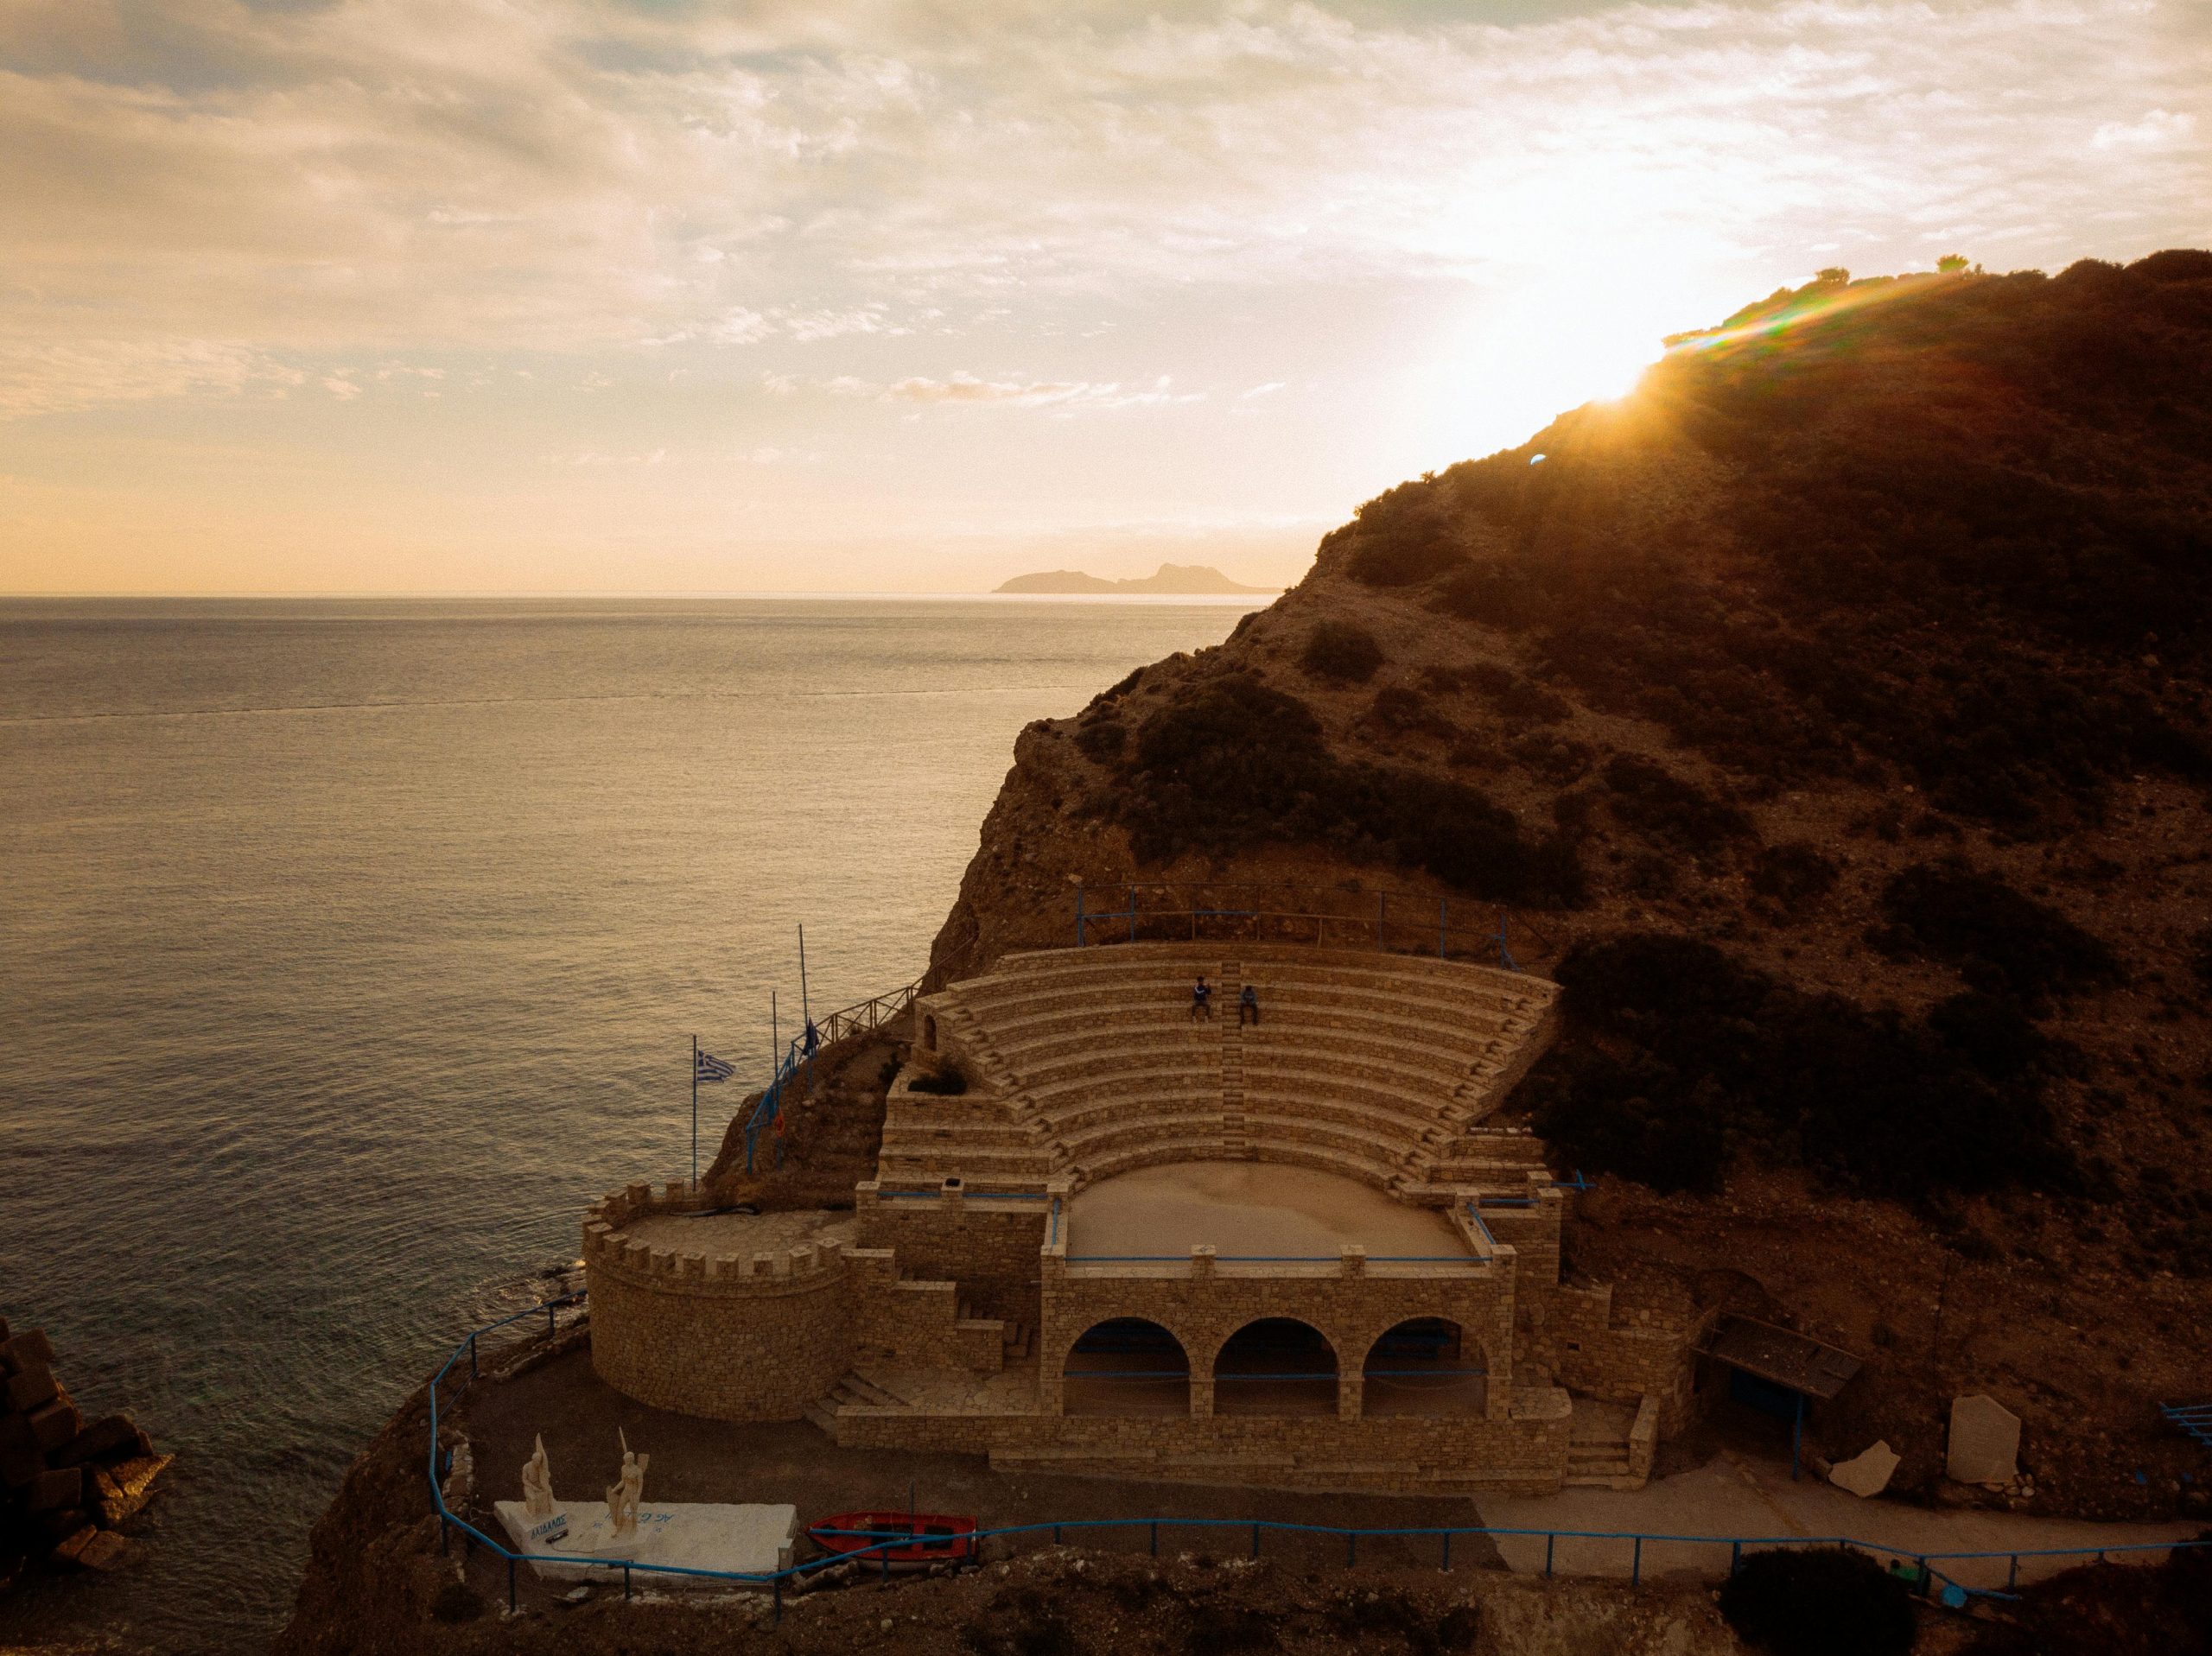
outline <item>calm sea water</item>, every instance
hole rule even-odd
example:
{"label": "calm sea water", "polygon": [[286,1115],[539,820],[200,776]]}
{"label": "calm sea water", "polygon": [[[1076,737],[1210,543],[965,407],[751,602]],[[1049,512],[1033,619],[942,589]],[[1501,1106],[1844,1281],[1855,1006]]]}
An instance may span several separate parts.
{"label": "calm sea water", "polygon": [[[582,1204],[631,1177],[677,1176],[688,1163],[690,1036],[753,1075],[767,1064],[769,990],[798,1004],[797,924],[805,922],[813,1005],[833,1008],[916,975],[1026,720],[1069,713],[1135,665],[1221,640],[1242,612],[1223,605],[765,600],[721,602],[335,603],[0,602],[0,1315],[51,1331],[63,1376],[89,1412],[129,1409],[179,1461],[149,1520],[149,1564],[115,1581],[35,1583],[0,1604],[0,1640],[57,1634],[175,1651],[248,1648],[282,1624],[316,1518],[352,1457],[467,1326],[537,1298],[536,1273],[573,1257]],[[709,1156],[737,1087],[702,1133]]]}

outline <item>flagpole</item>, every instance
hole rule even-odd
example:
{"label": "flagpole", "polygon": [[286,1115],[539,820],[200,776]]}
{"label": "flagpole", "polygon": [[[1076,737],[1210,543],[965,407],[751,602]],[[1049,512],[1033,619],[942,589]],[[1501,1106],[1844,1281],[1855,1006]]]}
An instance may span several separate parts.
{"label": "flagpole", "polygon": [[698,1182],[697,1155],[697,1094],[698,1074],[698,1042],[695,1032],[692,1037],[693,1057],[691,1087],[691,1188],[696,1192]]}
{"label": "flagpole", "polygon": [[807,1067],[805,1091],[810,1099],[815,1095],[814,1077],[812,1031],[808,991],[804,929],[803,922],[798,927],[799,956],[802,980],[803,1040],[806,1050]]}

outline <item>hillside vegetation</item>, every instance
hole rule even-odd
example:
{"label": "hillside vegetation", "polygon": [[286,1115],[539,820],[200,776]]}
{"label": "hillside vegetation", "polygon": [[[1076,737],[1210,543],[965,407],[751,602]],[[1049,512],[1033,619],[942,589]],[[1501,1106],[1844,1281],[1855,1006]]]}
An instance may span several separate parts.
{"label": "hillside vegetation", "polygon": [[1070,882],[1246,880],[1309,893],[1391,891],[1467,912],[1510,904],[1520,954],[1566,986],[1567,1033],[1516,1098],[1566,1166],[1610,1174],[1573,1228],[1571,1258],[1599,1275],[1665,1270],[1743,1308],[1789,1317],[1874,1360],[1828,1427],[1847,1455],[1881,1429],[1926,1482],[1950,1391],[1988,1388],[2029,1417],[2042,1499],[2085,1511],[2158,1508],[2196,1495],[2150,1405],[2204,1387],[2181,1335],[2212,1308],[2212,1040],[2202,1007],[2212,978],[2212,729],[2205,698],[2212,565],[2212,254],[2176,251],[2126,266],[1813,282],[1677,341],[1629,398],[1568,413],[1522,446],[1393,488],[1324,539],[1307,579],[1217,648],[1140,670],[1072,720],[1031,726],[936,952],[950,972],[1069,934]]}

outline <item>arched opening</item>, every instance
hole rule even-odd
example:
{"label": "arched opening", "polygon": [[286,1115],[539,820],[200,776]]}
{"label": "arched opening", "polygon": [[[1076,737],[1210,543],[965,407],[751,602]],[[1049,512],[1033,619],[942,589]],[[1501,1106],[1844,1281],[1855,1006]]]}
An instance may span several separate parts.
{"label": "arched opening", "polygon": [[1070,1415],[1187,1415],[1190,1411],[1190,1363],[1182,1345],[1170,1331],[1156,1323],[1137,1318],[1116,1318],[1095,1325],[1076,1339],[1063,1366],[1063,1413]]}
{"label": "arched opening", "polygon": [[1362,1409],[1363,1416],[1484,1416],[1487,1409],[1486,1361],[1480,1345],[1465,1339],[1460,1324],[1444,1318],[1417,1318],[1398,1323],[1377,1338],[1369,1351],[1363,1368]]}
{"label": "arched opening", "polygon": [[923,1021],[924,1047],[926,1051],[934,1053],[938,1049],[938,1026],[934,1015],[925,1015]]}
{"label": "arched opening", "polygon": [[1300,1321],[1269,1317],[1245,1325],[1224,1345],[1215,1361],[1214,1412],[1217,1415],[1335,1415],[1338,1408],[1338,1361],[1332,1348],[1320,1331]]}

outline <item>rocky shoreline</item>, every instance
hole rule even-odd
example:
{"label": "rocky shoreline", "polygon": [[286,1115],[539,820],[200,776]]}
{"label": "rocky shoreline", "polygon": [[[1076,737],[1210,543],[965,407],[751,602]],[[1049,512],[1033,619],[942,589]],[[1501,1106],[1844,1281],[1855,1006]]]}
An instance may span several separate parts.
{"label": "rocky shoreline", "polygon": [[88,1422],[54,1371],[54,1348],[41,1329],[12,1333],[6,1318],[0,1318],[0,1591],[33,1566],[106,1571],[127,1565],[137,1550],[123,1526],[145,1507],[174,1456],[156,1452],[148,1435],[125,1414],[110,1414]]}

